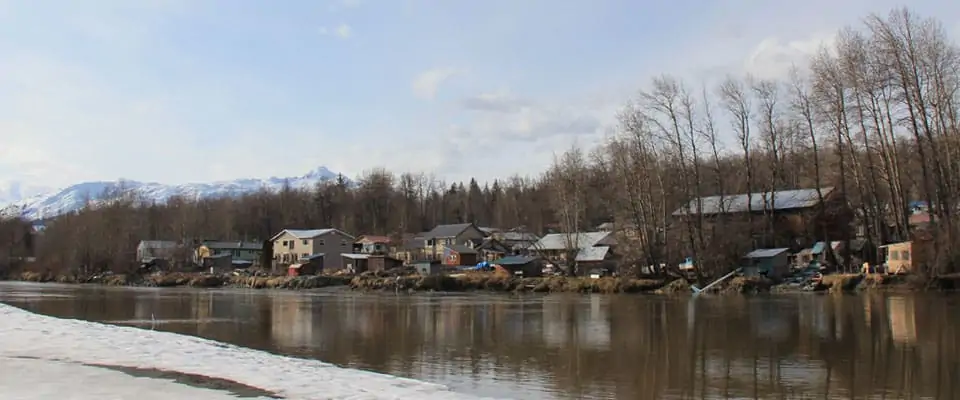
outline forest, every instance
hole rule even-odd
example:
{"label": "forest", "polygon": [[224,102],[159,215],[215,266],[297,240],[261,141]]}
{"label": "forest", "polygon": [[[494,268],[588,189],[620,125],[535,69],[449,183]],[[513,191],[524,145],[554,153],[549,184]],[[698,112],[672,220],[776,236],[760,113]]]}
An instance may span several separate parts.
{"label": "forest", "polygon": [[[833,187],[841,193],[869,241],[878,244],[909,236],[908,203],[919,200],[928,203],[937,258],[922,272],[934,275],[956,272],[960,234],[955,223],[960,185],[960,94],[960,49],[938,20],[919,16],[907,9],[897,9],[886,15],[868,15],[861,24],[843,29],[805,65],[797,65],[788,77],[778,81],[731,75],[716,85],[693,84],[668,75],[657,76],[637,92],[618,115],[617,130],[593,149],[572,148],[555,158],[552,166],[538,175],[515,176],[488,182],[446,182],[428,173],[395,175],[383,168],[370,169],[351,183],[341,178],[307,189],[293,188],[229,198],[198,200],[175,198],[163,204],[148,204],[127,193],[117,193],[114,200],[48,221],[43,235],[30,236],[28,221],[7,220],[0,223],[0,257],[31,253],[42,268],[79,273],[107,270],[124,271],[132,268],[136,244],[142,239],[189,240],[198,238],[265,240],[283,228],[335,227],[353,234],[401,235],[427,231],[437,224],[469,222],[503,229],[520,228],[533,233],[586,231],[605,221],[636,229],[634,239],[621,245],[625,265],[674,263],[689,255],[701,260],[701,273],[717,274],[751,246],[777,245],[750,239],[775,225],[762,223],[775,215],[760,211],[758,224],[708,224],[703,216],[677,221],[670,214],[700,196],[769,192],[788,189]],[[851,239],[816,237],[819,241]]]}

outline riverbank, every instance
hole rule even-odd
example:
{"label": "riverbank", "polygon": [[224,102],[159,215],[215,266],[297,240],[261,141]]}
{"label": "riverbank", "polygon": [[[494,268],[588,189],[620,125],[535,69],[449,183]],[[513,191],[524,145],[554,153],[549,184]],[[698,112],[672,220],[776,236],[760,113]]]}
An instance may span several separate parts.
{"label": "riverbank", "polygon": [[[641,279],[607,277],[596,279],[580,277],[564,277],[520,278],[490,273],[469,273],[456,275],[420,276],[379,276],[372,274],[353,276],[322,275],[293,277],[279,276],[214,275],[201,273],[167,273],[144,275],[107,274],[84,278],[31,272],[24,272],[9,280],[45,283],[92,284],[112,286],[169,287],[279,289],[304,290],[337,287],[359,291],[414,292],[430,291],[441,292],[564,293],[592,293],[613,294],[630,293],[653,294],[688,294],[692,292],[686,280],[673,278]],[[928,280],[913,276],[889,275],[828,274],[817,284],[780,283],[757,277],[735,277],[710,289],[711,294],[746,294],[811,292],[848,293],[867,291],[882,291],[905,292],[954,290],[960,288],[960,273]]]}

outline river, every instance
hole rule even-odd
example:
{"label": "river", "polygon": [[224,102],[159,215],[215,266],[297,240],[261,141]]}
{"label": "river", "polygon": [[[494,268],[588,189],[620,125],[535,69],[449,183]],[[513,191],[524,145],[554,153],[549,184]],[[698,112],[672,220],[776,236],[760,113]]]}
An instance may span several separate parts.
{"label": "river", "polygon": [[499,294],[362,294],[340,290],[300,292],[295,291],[166,289],[0,283],[0,301],[38,313],[188,334],[285,355],[315,359],[346,366],[445,384],[457,392],[518,399],[650,399],[953,398],[960,394],[960,297],[931,294],[838,296],[805,294],[762,297],[728,297],[673,298],[653,296],[555,295],[513,297]]}

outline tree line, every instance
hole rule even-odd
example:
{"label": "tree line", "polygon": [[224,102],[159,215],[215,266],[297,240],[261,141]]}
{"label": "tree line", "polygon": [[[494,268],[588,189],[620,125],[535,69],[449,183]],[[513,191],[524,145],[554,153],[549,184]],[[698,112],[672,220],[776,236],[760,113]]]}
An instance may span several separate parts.
{"label": "tree line", "polygon": [[[429,230],[438,223],[469,223],[506,229],[520,227],[533,233],[587,231],[604,222],[633,227],[635,232],[623,245],[624,265],[669,265],[691,255],[700,261],[700,274],[715,274],[727,268],[752,247],[776,245],[775,216],[768,208],[750,211],[749,224],[721,215],[719,223],[700,216],[678,220],[670,214],[699,196],[768,192],[800,188],[836,188],[851,208],[867,239],[876,244],[909,237],[908,203],[919,199],[929,204],[937,258],[926,273],[953,272],[960,235],[954,221],[960,188],[960,126],[960,50],[937,20],[922,18],[903,8],[884,16],[870,15],[861,26],[845,28],[805,66],[797,66],[785,80],[771,80],[731,75],[717,85],[694,85],[669,75],[658,76],[638,92],[619,115],[617,131],[592,151],[575,147],[557,156],[549,169],[538,176],[517,176],[481,184],[476,181],[449,183],[428,174],[393,174],[382,168],[368,171],[351,183],[341,177],[310,188],[285,187],[277,192],[264,191],[234,198],[200,199],[174,198],[163,204],[148,204],[124,192],[116,200],[53,219],[31,247],[44,268],[77,272],[131,269],[137,242],[143,239],[188,240],[203,238],[227,240],[263,240],[285,228],[335,227],[351,233],[400,236]],[[4,230],[28,229],[22,221],[5,221],[0,227],[0,250],[24,246],[24,239],[4,235]],[[816,240],[847,240],[851,237],[825,237],[825,231]]]}

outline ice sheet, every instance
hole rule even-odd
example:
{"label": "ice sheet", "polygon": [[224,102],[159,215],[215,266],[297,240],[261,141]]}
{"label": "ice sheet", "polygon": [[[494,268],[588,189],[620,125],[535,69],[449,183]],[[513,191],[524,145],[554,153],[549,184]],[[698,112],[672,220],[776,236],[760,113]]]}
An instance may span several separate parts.
{"label": "ice sheet", "polygon": [[[163,370],[226,379],[277,394],[287,399],[374,400],[386,399],[441,400],[466,400],[479,398],[450,391],[445,386],[365,371],[343,368],[318,361],[286,357],[218,342],[178,334],[102,324],[85,321],[61,319],[32,313],[0,303],[0,363],[30,363],[28,359],[10,360],[19,357],[38,359],[29,368],[81,368],[85,371],[111,375],[110,379],[118,379],[123,373],[80,365],[95,364]],[[194,394],[177,398],[219,399],[226,393],[181,386],[180,390],[194,390]],[[0,381],[0,393],[21,389],[6,387],[12,383],[9,377]],[[40,374],[47,379],[64,375],[51,371]],[[128,377],[126,382],[150,379]],[[85,386],[74,388],[81,394]],[[4,368],[3,375],[11,373]],[[73,397],[84,400],[89,397]]]}

